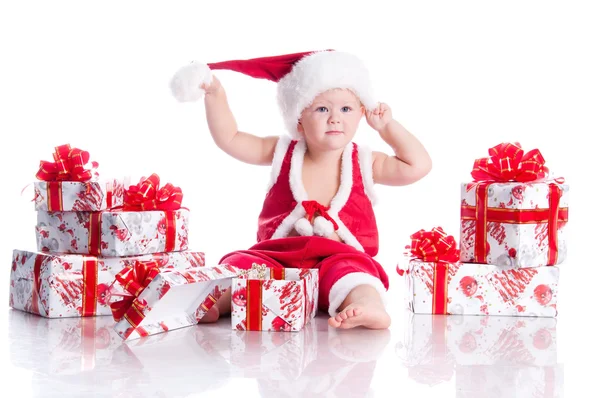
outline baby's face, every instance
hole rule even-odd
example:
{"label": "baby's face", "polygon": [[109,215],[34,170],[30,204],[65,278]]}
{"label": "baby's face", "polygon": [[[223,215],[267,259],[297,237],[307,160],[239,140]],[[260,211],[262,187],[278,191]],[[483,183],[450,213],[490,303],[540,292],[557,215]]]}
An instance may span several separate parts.
{"label": "baby's face", "polygon": [[364,108],[357,97],[352,91],[345,89],[333,89],[325,92],[316,97],[312,104],[304,110],[299,121],[298,128],[299,133],[303,136],[309,145],[317,146],[321,149],[326,150],[338,149],[342,148],[353,139],[361,119],[364,114]]}

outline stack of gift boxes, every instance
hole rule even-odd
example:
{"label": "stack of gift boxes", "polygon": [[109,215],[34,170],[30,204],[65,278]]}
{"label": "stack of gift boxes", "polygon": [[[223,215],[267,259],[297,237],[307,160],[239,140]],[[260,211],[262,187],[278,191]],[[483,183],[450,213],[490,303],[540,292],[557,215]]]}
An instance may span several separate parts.
{"label": "stack of gift boxes", "polygon": [[161,187],[159,177],[154,174],[135,185],[126,184],[123,180],[101,180],[96,171],[98,163],[89,161],[89,153],[66,145],[55,148],[54,162],[42,161],[34,183],[37,218],[36,232],[37,252],[14,250],[11,272],[10,307],[50,318],[112,315],[117,322],[114,329],[124,340],[134,339],[196,324],[232,285],[236,287],[232,295],[232,328],[240,330],[298,331],[315,315],[318,289],[317,273],[313,270],[290,270],[267,273],[261,264],[244,273],[231,265],[205,266],[204,253],[188,251],[188,230],[189,210],[181,206],[183,195],[181,189],[169,183]]}

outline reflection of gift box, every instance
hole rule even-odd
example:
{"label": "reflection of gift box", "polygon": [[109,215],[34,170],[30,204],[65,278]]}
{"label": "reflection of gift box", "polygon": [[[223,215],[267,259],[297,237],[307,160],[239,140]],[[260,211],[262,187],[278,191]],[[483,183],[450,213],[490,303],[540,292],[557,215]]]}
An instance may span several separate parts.
{"label": "reflection of gift box", "polygon": [[36,228],[37,246],[37,251],[60,253],[74,253],[98,255],[108,257],[125,256],[186,250],[188,246],[188,226],[189,210],[181,208],[173,211],[114,211],[92,212],[37,212],[37,224]]}
{"label": "reflection of gift box", "polygon": [[472,175],[476,182],[462,184],[461,193],[461,209],[460,260],[464,262],[484,263],[525,268],[557,264],[563,262],[566,257],[567,249],[565,227],[568,220],[568,185],[562,183],[562,179],[548,180],[544,168],[544,161],[539,151],[535,150],[525,153],[517,146],[510,144],[502,144],[490,149],[490,157],[476,160]]}
{"label": "reflection of gift box", "polygon": [[34,189],[35,195],[34,199],[35,205],[35,210],[42,211],[99,211],[122,205],[124,187],[122,181],[115,179],[108,180],[90,181],[85,182],[71,181],[39,181],[34,183]]}
{"label": "reflection of gift box", "polygon": [[414,313],[433,314],[504,315],[554,317],[557,313],[556,307],[557,301],[559,271],[558,267],[545,267],[516,269],[485,264],[463,263],[436,263],[410,260],[406,276],[409,307]]}
{"label": "reflection of gift box", "polygon": [[116,332],[124,339],[129,340],[156,334],[179,328],[195,325],[217,301],[220,297],[231,285],[231,279],[237,275],[238,269],[228,265],[205,267],[190,268],[186,270],[170,270],[162,271],[148,263],[137,262],[134,266],[123,270],[115,278],[131,295],[111,304],[114,318],[118,321],[115,327]]}
{"label": "reflection of gift box", "polygon": [[551,398],[563,396],[564,368],[560,365],[543,367],[522,367],[500,366],[461,366],[456,369],[456,398],[477,398],[481,397],[492,398],[546,397]]}
{"label": "reflection of gift box", "polygon": [[314,317],[317,309],[318,295],[318,271],[314,269],[270,269],[263,265],[252,269],[247,274],[243,273],[232,281],[232,328],[239,330],[288,331],[298,331]]}
{"label": "reflection of gift box", "polygon": [[[11,360],[15,366],[21,367],[43,373],[56,375],[77,374],[83,371],[95,370],[99,368],[107,367],[111,364],[113,351],[123,342],[112,329],[114,322],[110,317],[48,319],[17,311],[9,311],[9,335]],[[35,350],[31,345],[35,340]]]}
{"label": "reflection of gift box", "polygon": [[111,315],[110,303],[115,297],[123,294],[125,290],[119,285],[113,283],[118,272],[137,261],[155,261],[159,267],[166,269],[174,268],[183,269],[204,265],[204,252],[182,252],[162,253],[116,258],[107,258],[68,254],[61,255],[14,250],[11,272],[10,293],[10,307],[52,318],[103,315]]}
{"label": "reflection of gift box", "polygon": [[268,374],[270,379],[287,380],[296,379],[301,376],[306,367],[317,358],[317,331],[315,322],[311,322],[298,333],[250,333],[242,331],[237,331],[232,334],[231,341],[231,365],[242,373],[244,377],[260,377]]}

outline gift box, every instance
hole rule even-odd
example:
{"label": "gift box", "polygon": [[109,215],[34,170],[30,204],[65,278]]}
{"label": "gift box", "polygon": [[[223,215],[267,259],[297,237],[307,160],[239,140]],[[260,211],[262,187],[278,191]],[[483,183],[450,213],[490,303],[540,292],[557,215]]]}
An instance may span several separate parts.
{"label": "gift box", "polygon": [[[114,322],[110,317],[72,318],[49,319],[18,311],[9,311],[9,327],[8,332],[10,357],[13,365],[44,374],[59,375],[73,375],[102,368],[109,368],[113,360],[113,352],[122,344],[122,340],[112,329]],[[31,345],[35,341],[35,348]]]}
{"label": "gift box", "polygon": [[317,359],[318,347],[316,340],[317,328],[315,322],[310,322],[298,333],[249,333],[239,330],[231,334],[231,365],[235,372],[239,372],[242,377],[260,378],[268,374],[270,379],[281,380],[291,380],[299,378],[310,363]]}
{"label": "gift box", "polygon": [[441,228],[435,228],[430,232],[420,231],[412,235],[411,252],[414,258],[404,257],[408,262],[408,267],[399,267],[399,273],[405,276],[407,285],[407,299],[409,307],[414,313],[433,314],[504,315],[553,317],[557,315],[557,307],[559,267],[520,268],[472,263],[462,263],[457,261],[458,255],[454,238],[445,234]]}
{"label": "gift box", "polygon": [[468,366],[473,365],[532,366],[554,366],[557,362],[556,319],[552,318],[473,316],[452,316],[415,314],[409,313],[407,318],[404,341],[397,346],[397,354],[408,367],[427,365],[433,366],[452,365]]}
{"label": "gift box", "polygon": [[563,396],[564,374],[564,369],[562,365],[543,367],[522,367],[500,366],[461,366],[456,369],[456,398],[477,398],[481,397],[498,398],[540,397],[549,398],[558,398]]}
{"label": "gift box", "polygon": [[190,268],[186,270],[161,270],[150,262],[137,262],[131,267],[127,267],[117,274],[116,279],[130,295],[121,300],[110,304],[114,318],[117,322],[114,329],[124,340],[131,340],[197,324],[200,320],[217,301],[226,290],[231,287],[231,279],[237,275],[238,269],[228,265]]}
{"label": "gift box", "polygon": [[568,195],[569,187],[562,178],[549,179],[542,155],[537,149],[525,153],[518,144],[501,144],[489,150],[490,158],[476,159],[472,174],[475,181],[461,185],[460,261],[465,262],[482,263],[527,268],[558,264],[564,261],[567,251],[566,227],[568,220]]}
{"label": "gift box", "polygon": [[241,272],[239,276],[232,281],[232,329],[237,330],[270,331],[299,331],[316,315],[318,296],[318,269],[296,269],[284,268],[278,269],[268,268],[264,265],[253,264],[252,269]]}
{"label": "gift box", "polygon": [[185,269],[204,265],[204,252],[182,252],[162,253],[116,258],[108,258],[68,254],[36,253],[14,249],[11,269],[9,305],[13,308],[51,318],[64,317],[84,317],[98,315],[111,315],[110,303],[126,292],[119,284],[114,283],[116,275],[124,268],[138,261],[155,261],[161,269]]}
{"label": "gift box", "polygon": [[88,254],[106,257],[129,256],[145,254],[188,250],[188,228],[189,210],[183,208],[175,211],[120,211],[86,212],[37,212],[36,238],[37,250],[43,252]]}

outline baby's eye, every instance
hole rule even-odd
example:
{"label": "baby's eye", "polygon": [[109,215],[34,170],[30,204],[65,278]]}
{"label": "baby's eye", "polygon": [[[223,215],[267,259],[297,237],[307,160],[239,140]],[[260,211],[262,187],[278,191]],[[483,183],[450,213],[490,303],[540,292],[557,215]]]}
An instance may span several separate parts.
{"label": "baby's eye", "polygon": [[318,112],[327,112],[327,108],[323,106],[319,107],[315,110]]}
{"label": "baby's eye", "polygon": [[351,108],[347,106],[345,106],[341,108],[342,112],[350,112],[351,110]]}

